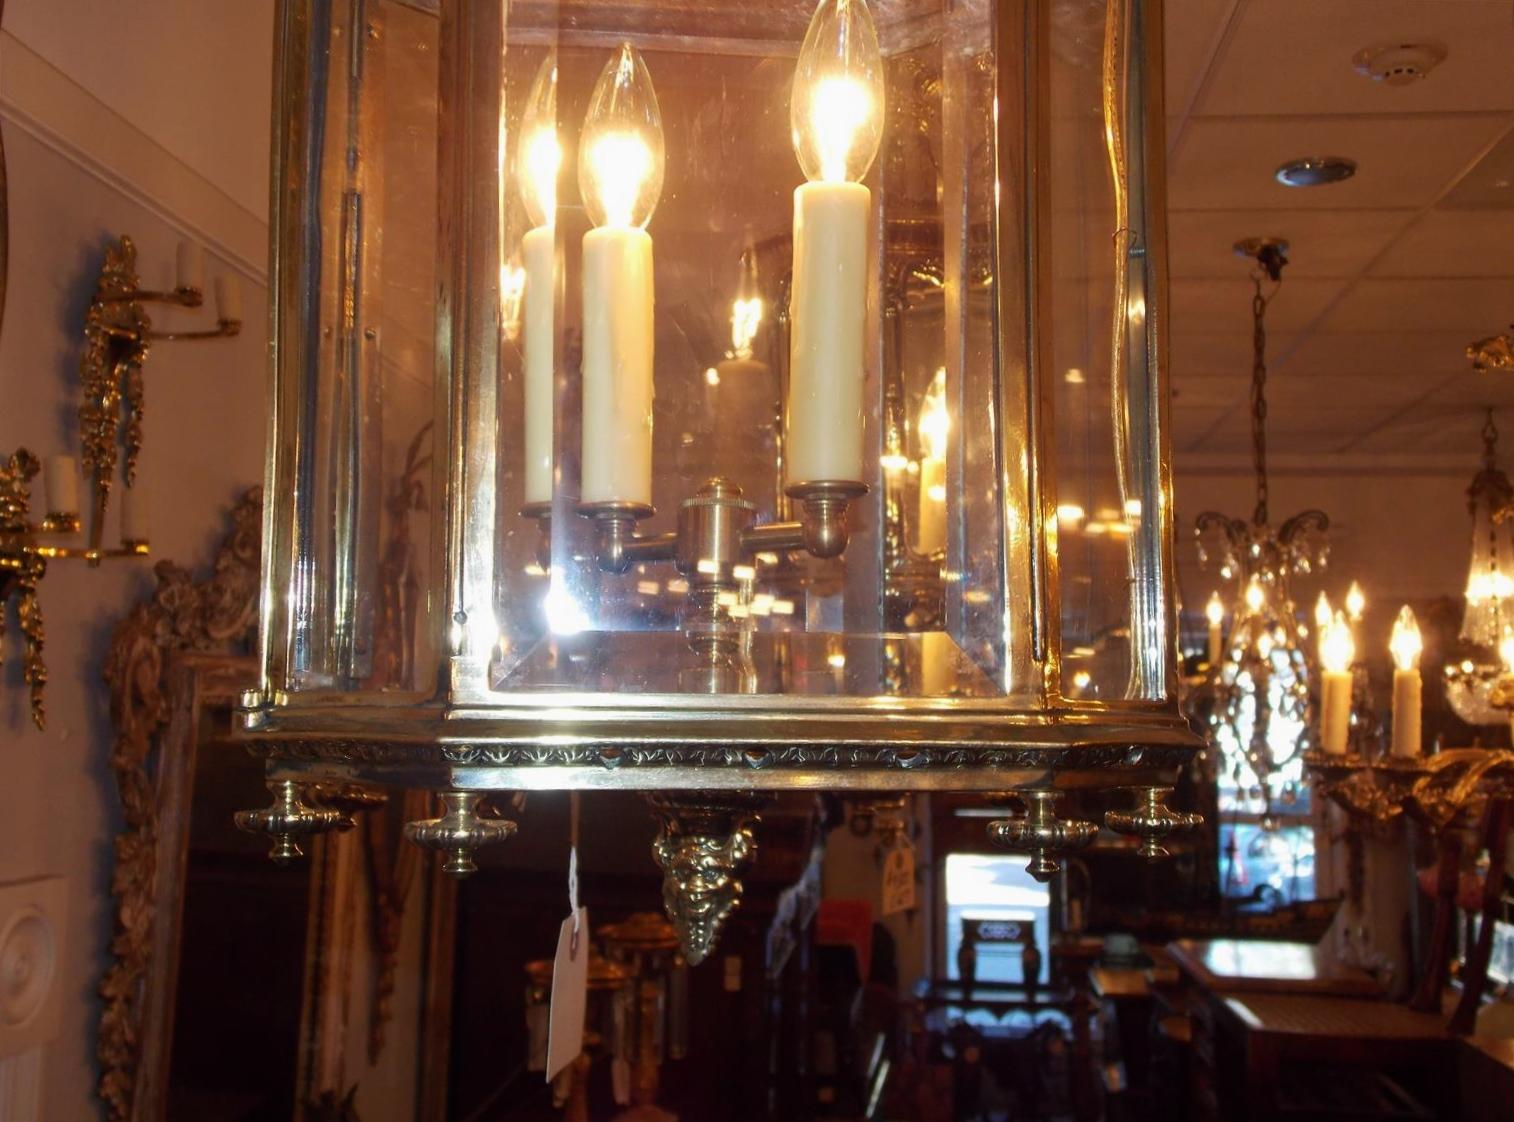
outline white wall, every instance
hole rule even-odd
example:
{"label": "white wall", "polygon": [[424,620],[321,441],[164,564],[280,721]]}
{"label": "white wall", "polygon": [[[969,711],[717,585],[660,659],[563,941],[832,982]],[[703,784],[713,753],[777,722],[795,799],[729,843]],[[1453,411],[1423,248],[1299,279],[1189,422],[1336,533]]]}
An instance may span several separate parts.
{"label": "white wall", "polygon": [[[166,0],[11,0],[0,42],[0,116],[8,161],[11,250],[7,306],[0,342],[0,452],[24,445],[40,455],[76,451],[75,406],[82,323],[106,241],[123,232],[136,240],[144,284],[170,286],[176,244],[187,232],[209,243],[207,275],[236,268],[244,278],[246,332],[234,341],[156,346],[148,363],[145,444],[139,482],[151,507],[154,555],[202,570],[223,533],[223,513],[244,487],[261,481],[265,384],[265,198],[272,0],[188,4]],[[61,1034],[43,1056],[42,1117],[55,1122],[99,1118],[94,1055],[99,981],[110,931],[109,878],[118,804],[108,769],[109,721],[101,670],[112,627],[153,585],[150,562],[116,562],[91,572],[77,563],[55,562],[41,588],[49,671],[47,732],[30,726],[12,615],[0,699],[0,882],[56,873],[68,879],[68,926],[60,976],[64,1005]],[[152,312],[158,326],[206,326],[210,313]]]}

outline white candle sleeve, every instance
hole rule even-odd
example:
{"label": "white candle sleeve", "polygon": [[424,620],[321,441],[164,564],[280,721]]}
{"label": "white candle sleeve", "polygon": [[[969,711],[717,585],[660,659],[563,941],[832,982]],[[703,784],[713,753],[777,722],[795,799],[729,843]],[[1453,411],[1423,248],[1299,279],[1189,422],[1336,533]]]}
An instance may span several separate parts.
{"label": "white candle sleeve", "polygon": [[863,479],[863,412],[867,245],[870,193],[862,184],[822,182],[802,184],[795,193],[790,385],[786,407],[786,482],[791,483]]}
{"label": "white candle sleeve", "polygon": [[1321,693],[1321,719],[1322,745],[1325,752],[1332,754],[1344,754],[1348,748],[1352,693],[1352,674],[1348,671],[1325,671],[1322,676]]}
{"label": "white candle sleeve", "polygon": [[1421,718],[1422,714],[1422,679],[1419,669],[1395,669],[1393,683],[1392,732],[1391,751],[1395,757],[1413,757],[1420,754],[1422,746]]}
{"label": "white candle sleeve", "polygon": [[55,455],[47,458],[44,465],[44,488],[47,514],[77,514],[79,510],[79,499],[77,469],[74,457],[65,455]]}
{"label": "white candle sleeve", "polygon": [[524,299],[524,429],[525,463],[524,499],[528,503],[549,503],[553,496],[554,378],[555,232],[553,226],[539,226],[523,235],[521,251],[525,276]]}
{"label": "white candle sleeve", "polygon": [[204,260],[202,247],[197,243],[190,241],[181,241],[178,246],[177,255],[177,277],[176,284],[179,289],[198,289],[203,287]]}
{"label": "white candle sleeve", "polygon": [[1210,666],[1218,666],[1221,660],[1223,643],[1222,632],[1222,625],[1211,621],[1208,626],[1208,662]]}
{"label": "white candle sleeve", "polygon": [[920,461],[917,542],[916,547],[918,552],[927,556],[945,549],[945,460],[932,456]]}
{"label": "white candle sleeve", "polygon": [[149,539],[149,525],[148,508],[144,497],[136,488],[122,488],[120,494],[120,524],[121,538],[124,543],[146,543]]}
{"label": "white candle sleeve", "polygon": [[215,277],[214,286],[218,322],[241,322],[243,317],[242,289],[239,278],[234,275],[223,275]]}
{"label": "white candle sleeve", "polygon": [[586,503],[625,502],[650,505],[653,384],[653,239],[642,229],[622,226],[591,229],[583,240],[583,403],[581,500]]}

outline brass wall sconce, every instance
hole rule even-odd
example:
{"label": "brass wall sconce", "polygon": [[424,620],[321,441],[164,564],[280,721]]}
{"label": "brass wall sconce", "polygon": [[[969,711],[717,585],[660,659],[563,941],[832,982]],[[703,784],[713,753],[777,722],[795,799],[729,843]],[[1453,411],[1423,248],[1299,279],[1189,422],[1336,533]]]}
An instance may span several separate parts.
{"label": "brass wall sconce", "polygon": [[[162,304],[194,309],[203,306],[203,251],[191,242],[179,244],[176,285],[170,292],[144,289],[136,272],[136,248],[130,237],[123,235],[116,244],[107,247],[93,302],[85,318],[85,349],[79,366],[81,397],[78,414],[83,464],[91,480],[93,495],[89,547],[98,551],[103,539],[104,521],[120,453],[124,449],[123,480],[126,489],[133,487],[142,443],[142,422],[145,406],[143,371],[152,343],[191,341],[233,337],[241,331],[242,299],[239,281],[233,276],[216,277],[217,325],[210,329],[168,332],[155,331],[143,305]],[[132,520],[123,513],[123,534]]]}
{"label": "brass wall sconce", "polygon": [[216,278],[217,324],[214,329],[182,332],[154,332],[142,305],[161,302],[194,309],[202,305],[203,253],[197,245],[186,243],[179,245],[177,286],[170,292],[144,290],[136,273],[136,249],[126,235],[107,249],[93,301],[85,319],[85,349],[80,364],[81,400],[78,412],[82,458],[92,484],[91,521],[87,545],[80,547],[67,541],[82,530],[75,459],[68,455],[49,456],[44,474],[46,514],[32,522],[32,484],[44,464],[26,448],[19,448],[0,464],[0,607],[14,597],[25,645],[24,678],[29,688],[32,721],[39,731],[45,727],[44,690],[48,675],[43,657],[45,630],[36,591],[52,559],[79,559],[96,568],[105,559],[144,557],[150,552],[145,508],[122,501],[119,544],[108,548],[104,543],[104,521],[121,448],[126,452],[122,475],[128,492],[134,482],[142,441],[142,421],[145,399],[142,374],[151,343],[233,337],[241,331],[242,298],[236,277]]}

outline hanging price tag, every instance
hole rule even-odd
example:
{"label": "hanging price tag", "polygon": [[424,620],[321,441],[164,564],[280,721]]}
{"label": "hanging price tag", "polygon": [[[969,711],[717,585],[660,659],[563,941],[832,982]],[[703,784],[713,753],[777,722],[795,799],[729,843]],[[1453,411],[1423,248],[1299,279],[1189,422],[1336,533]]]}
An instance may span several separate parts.
{"label": "hanging price tag", "polygon": [[579,798],[575,791],[570,797],[570,850],[568,876],[569,915],[561,924],[554,962],[549,1018],[547,1055],[545,1073],[548,1082],[577,1058],[583,1047],[590,945],[587,910],[580,906],[578,880]]}
{"label": "hanging price tag", "polygon": [[906,841],[889,849],[885,859],[883,877],[881,915],[886,916],[909,910],[916,906],[915,885],[915,866],[913,846]]}

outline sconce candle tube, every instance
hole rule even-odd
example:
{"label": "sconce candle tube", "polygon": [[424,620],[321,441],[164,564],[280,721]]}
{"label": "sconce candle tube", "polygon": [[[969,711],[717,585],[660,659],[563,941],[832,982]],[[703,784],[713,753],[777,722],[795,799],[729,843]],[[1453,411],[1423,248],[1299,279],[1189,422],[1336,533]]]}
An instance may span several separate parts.
{"label": "sconce candle tube", "polygon": [[190,241],[180,241],[177,250],[176,287],[181,290],[203,288],[204,260],[203,248],[197,243]]}
{"label": "sconce candle tube", "polygon": [[922,460],[920,466],[919,485],[918,538],[917,547],[920,553],[928,556],[942,551],[945,546],[945,493],[946,467],[944,459],[930,454]]}
{"label": "sconce candle tube", "polygon": [[149,518],[147,505],[133,488],[123,488],[121,493],[120,512],[120,528],[122,543],[128,545],[146,543],[149,539]]}
{"label": "sconce candle tube", "polygon": [[44,487],[48,513],[61,515],[79,513],[77,465],[74,456],[56,455],[46,458],[44,469]]}
{"label": "sconce candle tube", "polygon": [[218,321],[222,323],[235,322],[240,323],[243,318],[243,300],[240,279],[232,274],[215,277],[214,288]]}
{"label": "sconce candle tube", "polygon": [[581,500],[585,503],[624,502],[651,505],[653,370],[653,253],[651,236],[635,226],[593,228],[583,240],[584,372]]}
{"label": "sconce candle tube", "polygon": [[551,502],[553,491],[554,322],[555,282],[555,229],[550,224],[530,229],[522,238],[521,253],[525,275],[524,318],[525,501],[530,504]]}
{"label": "sconce candle tube", "polygon": [[786,410],[787,453],[786,478],[789,484],[814,481],[861,479],[863,471],[863,410],[867,235],[871,195],[864,185],[846,182],[822,182],[802,184],[795,192],[791,365],[790,387]]}

